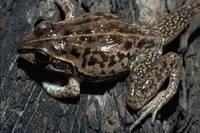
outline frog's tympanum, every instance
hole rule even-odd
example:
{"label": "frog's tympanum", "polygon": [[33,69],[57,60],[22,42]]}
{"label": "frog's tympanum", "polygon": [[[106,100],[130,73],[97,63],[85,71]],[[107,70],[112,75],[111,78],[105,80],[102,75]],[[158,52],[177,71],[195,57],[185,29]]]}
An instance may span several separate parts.
{"label": "frog's tympanum", "polygon": [[[134,24],[130,24],[111,14],[98,12],[94,13],[89,13],[75,18],[70,10],[71,8],[68,6],[69,2],[65,0],[59,0],[58,3],[66,14],[66,19],[60,22],[54,23],[46,20],[37,22],[35,25],[33,32],[26,36],[23,42],[20,46],[21,48],[20,56],[31,63],[38,65],[48,70],[66,74],[69,80],[62,86],[57,85],[44,81],[43,86],[47,93],[52,96],[61,98],[66,97],[75,97],[80,95],[80,88],[79,83],[84,80],[95,82],[104,80],[124,72],[129,72],[127,79],[128,86],[126,103],[133,109],[142,109],[140,116],[131,127],[132,129],[142,121],[148,114],[152,114],[152,121],[154,121],[157,113],[174,95],[177,91],[180,78],[181,64],[181,59],[176,53],[170,52],[163,55],[163,47],[170,43],[174,39],[178,36],[181,31],[187,26],[193,16],[200,12],[200,2],[198,1],[192,4],[184,5],[170,14],[162,18],[150,27]],[[170,79],[166,89],[159,91],[159,90],[166,79]]]}

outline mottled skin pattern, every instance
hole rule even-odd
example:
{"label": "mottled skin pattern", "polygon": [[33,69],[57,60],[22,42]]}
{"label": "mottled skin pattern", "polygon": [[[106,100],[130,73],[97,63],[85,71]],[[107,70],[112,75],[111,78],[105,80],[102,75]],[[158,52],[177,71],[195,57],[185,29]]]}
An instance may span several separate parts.
{"label": "mottled skin pattern", "polygon": [[[163,47],[175,38],[187,25],[195,14],[199,13],[200,9],[200,2],[197,2],[190,5],[185,5],[167,16],[164,17],[157,22],[151,27],[146,27],[135,24],[129,24],[116,16],[111,14],[101,13],[91,13],[75,18],[73,16],[73,6],[67,0],[58,0],[57,2],[66,14],[66,18],[63,22],[54,23],[47,21],[38,22],[35,26],[33,32],[26,37],[21,45],[20,56],[30,62],[41,66],[49,70],[64,73],[69,77],[69,82],[65,86],[54,88],[48,87],[48,83],[43,83],[45,90],[51,95],[55,97],[71,97],[78,96],[80,92],[79,82],[83,80],[89,80],[94,82],[103,80],[123,72],[129,72],[127,83],[128,83],[127,98],[126,100],[128,105],[133,109],[141,109],[142,107],[141,115],[131,127],[130,131],[143,119],[149,114],[153,114],[152,122],[154,121],[158,110],[172,98],[176,92],[178,87],[181,67],[181,61],[179,56],[175,53],[170,52],[164,55],[162,51]],[[169,83],[167,89],[158,92],[164,82],[169,77]]]}

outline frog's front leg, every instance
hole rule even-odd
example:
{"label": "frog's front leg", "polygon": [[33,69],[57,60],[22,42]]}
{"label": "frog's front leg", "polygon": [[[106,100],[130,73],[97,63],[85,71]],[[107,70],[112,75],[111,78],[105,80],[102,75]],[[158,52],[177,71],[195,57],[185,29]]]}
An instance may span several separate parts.
{"label": "frog's front leg", "polygon": [[49,95],[50,95],[57,98],[65,98],[76,97],[80,95],[80,87],[79,83],[75,78],[71,77],[70,77],[68,81],[68,82],[69,83],[64,86],[57,85],[52,83],[47,82],[43,82],[42,85],[43,87]]}
{"label": "frog's front leg", "polygon": [[75,16],[75,9],[74,5],[69,1],[71,0],[55,0],[56,4],[61,8],[65,15],[65,20],[72,20]]}
{"label": "frog's front leg", "polygon": [[[161,57],[155,62],[157,63],[152,64],[152,67],[146,67],[144,66],[149,64],[140,64],[133,67],[129,77],[128,78],[128,83],[129,87],[127,95],[127,104],[133,109],[138,109],[142,108],[140,117],[134,122],[130,129],[131,130],[141,122],[148,114],[152,114],[152,121],[153,123],[158,110],[159,110],[174,96],[177,91],[178,86],[180,78],[181,62],[180,57],[175,53],[167,53],[167,54]],[[169,82],[168,87],[164,90],[158,92],[167,78],[169,78]],[[134,68],[137,67],[139,68]]]}

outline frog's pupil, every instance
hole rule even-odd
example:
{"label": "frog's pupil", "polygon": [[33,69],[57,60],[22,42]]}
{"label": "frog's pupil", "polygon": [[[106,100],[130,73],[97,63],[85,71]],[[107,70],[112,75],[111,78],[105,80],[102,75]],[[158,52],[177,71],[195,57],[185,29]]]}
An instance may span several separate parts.
{"label": "frog's pupil", "polygon": [[41,65],[47,65],[49,63],[50,59],[50,57],[46,54],[42,52],[35,52],[35,58],[38,64],[39,63]]}
{"label": "frog's pupil", "polygon": [[63,61],[55,60],[53,62],[53,66],[57,69],[63,70],[64,68],[65,70],[65,66],[66,67],[64,62]]}

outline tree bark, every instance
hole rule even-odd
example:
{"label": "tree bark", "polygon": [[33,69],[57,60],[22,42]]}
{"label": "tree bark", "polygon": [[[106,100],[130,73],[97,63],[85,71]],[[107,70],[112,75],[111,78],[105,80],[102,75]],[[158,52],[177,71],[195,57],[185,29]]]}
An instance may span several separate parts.
{"label": "tree bark", "polygon": [[[45,93],[37,80],[41,75],[45,75],[45,72],[36,72],[31,75],[32,66],[28,67],[24,70],[23,64],[18,65],[17,54],[18,45],[25,35],[30,32],[36,20],[42,16],[55,21],[61,20],[62,16],[52,0],[0,0],[0,43],[1,53],[0,57],[1,63],[0,67],[1,73],[0,104],[0,132],[6,133],[29,132],[37,133],[44,132],[60,132],[64,133],[69,132],[127,132],[130,126],[138,116],[136,112],[129,110],[125,103],[126,81],[126,77],[113,83],[108,82],[95,84],[82,83],[81,90],[82,88],[80,99],[76,100],[62,100],[54,99]],[[197,15],[186,29],[170,46],[166,48],[166,52],[172,50],[179,53],[183,60],[183,72],[181,81],[178,92],[168,104],[159,111],[156,123],[152,127],[150,117],[146,118],[133,132],[149,133],[176,132],[191,133],[200,132],[200,81],[199,83],[200,75],[200,42],[199,15]],[[78,16],[87,12],[100,11],[113,13],[130,23],[137,23],[150,25],[168,12],[172,11],[187,1],[183,0],[134,0],[76,0],[72,2],[76,8],[76,15]]]}

